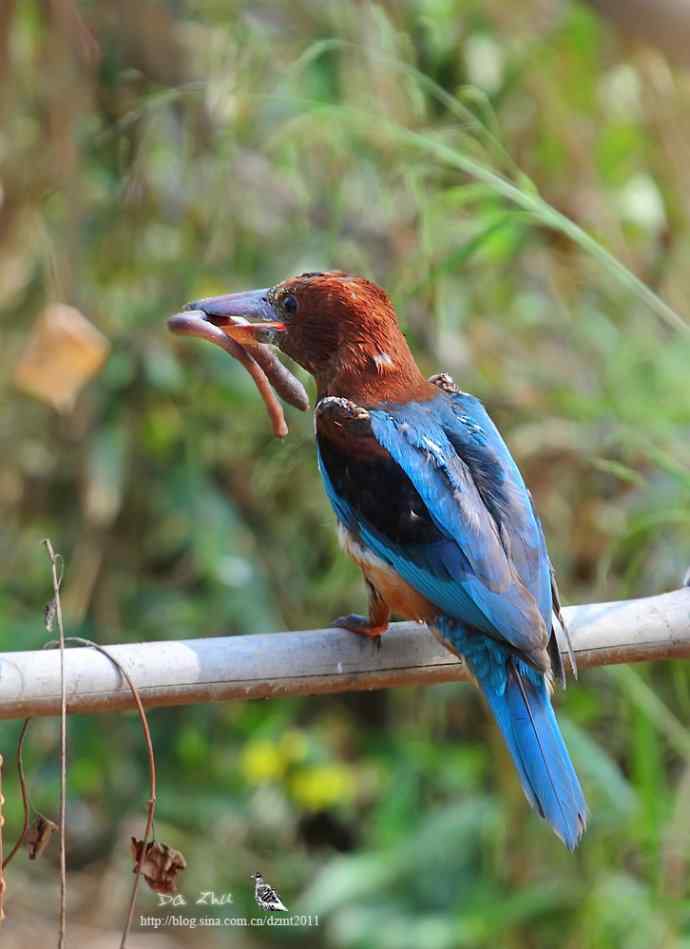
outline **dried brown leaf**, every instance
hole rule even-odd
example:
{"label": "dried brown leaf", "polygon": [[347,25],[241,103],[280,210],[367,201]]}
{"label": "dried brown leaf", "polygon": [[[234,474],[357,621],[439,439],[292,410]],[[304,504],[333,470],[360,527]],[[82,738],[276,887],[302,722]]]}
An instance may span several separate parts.
{"label": "dried brown leaf", "polygon": [[58,831],[57,825],[52,821],[46,818],[42,814],[38,816],[27,832],[24,839],[24,843],[28,851],[29,859],[34,860],[41,856],[47,847],[51,839],[54,832]]}
{"label": "dried brown leaf", "polygon": [[14,381],[20,389],[51,405],[60,412],[70,412],[78,393],[83,386],[103,365],[110,345],[105,336],[78,310],[64,304],[56,303],[47,307],[36,322],[15,368]]}
{"label": "dried brown leaf", "polygon": [[149,886],[153,891],[164,894],[173,894],[177,892],[176,881],[177,873],[187,867],[186,860],[181,852],[163,843],[151,840],[146,846],[142,860],[143,841],[132,836],[130,848],[135,864],[134,873],[141,859],[141,873]]}

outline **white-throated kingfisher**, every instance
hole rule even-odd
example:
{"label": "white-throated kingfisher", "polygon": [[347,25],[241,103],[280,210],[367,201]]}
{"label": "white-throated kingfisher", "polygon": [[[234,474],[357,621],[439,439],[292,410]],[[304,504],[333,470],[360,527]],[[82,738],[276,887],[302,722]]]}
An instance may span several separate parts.
{"label": "white-throated kingfisher", "polygon": [[[479,400],[458,389],[446,373],[425,380],[411,354],[387,294],[369,280],[339,272],[301,274],[268,289],[198,300],[189,305],[230,335],[250,333],[255,341],[275,344],[315,377],[318,393],[315,416],[318,465],[337,520],[343,547],[361,568],[369,591],[369,616],[348,615],[335,623],[370,638],[383,636],[392,614],[427,623],[448,649],[465,660],[496,719],[516,767],[527,798],[570,850],[575,848],[587,823],[586,802],[554,715],[550,699],[552,678],[565,679],[553,616],[560,618],[558,596],[539,518],[519,470],[501,436]],[[248,320],[238,330],[232,317]]]}

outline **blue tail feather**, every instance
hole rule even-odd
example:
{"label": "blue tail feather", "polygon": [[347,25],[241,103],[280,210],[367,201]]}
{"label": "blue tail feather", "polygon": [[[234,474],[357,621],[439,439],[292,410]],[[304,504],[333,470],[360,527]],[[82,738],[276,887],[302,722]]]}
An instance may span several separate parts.
{"label": "blue tail feather", "polygon": [[570,759],[553,711],[545,678],[513,657],[507,659],[507,676],[497,689],[495,677],[475,675],[500,728],[517,769],[525,794],[532,805],[549,823],[570,851],[576,847],[586,826],[587,808],[580,784]]}
{"label": "blue tail feather", "polygon": [[467,628],[452,618],[440,617],[436,624],[439,632],[452,648],[463,656],[482,691],[495,717],[514,762],[524,791],[530,803],[548,823],[571,851],[576,847],[586,826],[587,808],[582,790],[559,729],[552,706],[545,676],[494,639]]}

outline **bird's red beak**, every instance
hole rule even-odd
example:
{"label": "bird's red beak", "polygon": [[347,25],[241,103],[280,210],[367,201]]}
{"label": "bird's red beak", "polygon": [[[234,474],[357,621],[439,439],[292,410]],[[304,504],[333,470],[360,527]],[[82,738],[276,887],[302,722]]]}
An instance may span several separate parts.
{"label": "bird's red beak", "polygon": [[275,341],[275,336],[287,328],[279,318],[270,302],[267,289],[256,290],[200,299],[186,305],[183,313],[177,314],[169,319],[168,324],[171,330],[209,338],[208,327],[201,324],[211,324],[241,344],[271,343]]}

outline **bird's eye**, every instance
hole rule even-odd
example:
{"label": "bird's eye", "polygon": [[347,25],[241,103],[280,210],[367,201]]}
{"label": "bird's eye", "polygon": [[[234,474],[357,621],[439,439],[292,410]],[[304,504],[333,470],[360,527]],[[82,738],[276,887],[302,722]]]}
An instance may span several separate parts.
{"label": "bird's eye", "polygon": [[287,314],[292,315],[296,313],[298,308],[298,302],[295,296],[291,294],[287,294],[284,298],[282,302],[283,309]]}

